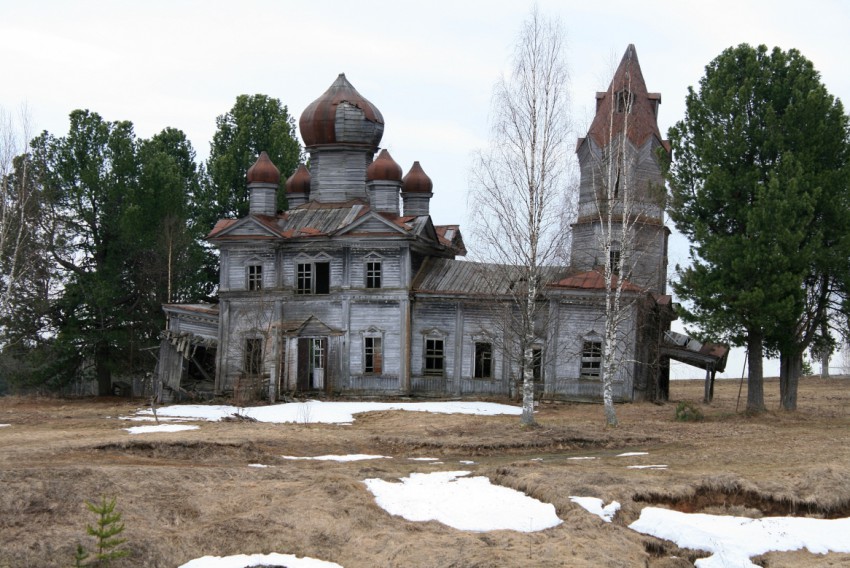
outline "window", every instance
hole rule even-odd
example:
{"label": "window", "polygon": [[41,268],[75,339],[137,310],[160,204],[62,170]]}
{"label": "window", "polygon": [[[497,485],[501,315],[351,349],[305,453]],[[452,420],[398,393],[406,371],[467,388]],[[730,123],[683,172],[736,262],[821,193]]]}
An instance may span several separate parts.
{"label": "window", "polygon": [[588,379],[600,379],[602,355],[602,341],[586,340],[583,343],[580,377]]}
{"label": "window", "polygon": [[532,347],[532,373],[534,382],[541,382],[543,379],[543,351],[541,347]]}
{"label": "window", "polygon": [[382,284],[382,263],[379,261],[366,261],[366,288],[381,288]]}
{"label": "window", "polygon": [[247,265],[247,284],[248,290],[261,290],[263,287],[263,266],[258,264],[256,265]]}
{"label": "window", "polygon": [[382,339],[379,337],[364,337],[364,373],[369,374],[382,374]]}
{"label": "window", "polygon": [[475,348],[474,371],[474,378],[493,378],[492,367],[492,344],[483,342],[475,342]]}
{"label": "window", "polygon": [[251,376],[259,376],[262,372],[263,353],[262,344],[262,339],[258,338],[245,338],[243,358],[243,370],[246,375]]}
{"label": "window", "polygon": [[629,90],[623,90],[617,93],[616,98],[617,112],[620,113],[626,112],[627,113],[631,113],[633,106],[634,100],[634,96]]}
{"label": "window", "polygon": [[329,284],[330,276],[330,262],[313,262],[311,263],[298,263],[296,273],[296,292],[299,294],[328,294],[330,288]]}
{"label": "window", "polygon": [[312,369],[325,369],[325,348],[323,339],[319,338],[313,338],[310,345],[312,364]]}
{"label": "window", "polygon": [[620,273],[621,251],[617,250],[611,250],[609,254],[610,260],[611,274],[617,275],[621,274]]}
{"label": "window", "polygon": [[425,339],[425,365],[424,374],[427,376],[443,376],[444,372],[444,341],[441,339]]}

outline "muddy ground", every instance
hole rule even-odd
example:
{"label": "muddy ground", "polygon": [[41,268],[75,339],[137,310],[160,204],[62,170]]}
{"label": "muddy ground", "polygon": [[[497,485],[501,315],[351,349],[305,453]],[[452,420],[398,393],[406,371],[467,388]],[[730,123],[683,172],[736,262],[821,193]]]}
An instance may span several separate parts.
{"label": "muddy ground", "polygon": [[[0,398],[0,446],[0,567],[71,567],[77,542],[92,547],[84,527],[95,520],[83,503],[114,496],[123,515],[131,557],[112,566],[174,567],[202,555],[281,552],[337,562],[345,567],[633,566],[666,567],[688,566],[705,553],[677,549],[673,544],[636,533],[626,528],[649,503],[683,510],[742,515],[805,515],[830,518],[850,516],[850,379],[801,380],[798,412],[778,411],[778,382],[766,381],[767,413],[751,418],[736,410],[738,381],[718,381],[712,405],[697,405],[706,418],[699,422],[678,422],[673,418],[678,401],[702,399],[701,381],[674,381],[669,402],[618,405],[619,429],[604,428],[601,405],[541,403],[537,429],[521,429],[517,417],[482,417],[393,411],[359,415],[351,426],[237,422],[203,423],[197,431],[132,435],[121,428],[133,425],[118,418],[132,414],[144,402],[119,399]],[[396,479],[414,472],[466,469],[555,505],[563,525],[536,533],[459,531],[435,522],[418,523],[391,516],[378,507],[362,482],[366,478]],[[754,561],[768,567],[850,566],[850,554],[815,555],[803,552],[765,554]],[[624,507],[608,525],[569,501],[570,494],[619,501]],[[308,456],[352,453],[383,454],[394,459],[347,463],[283,460],[282,455]],[[627,469],[627,465],[667,464],[667,469]],[[623,459],[617,453],[642,450],[649,454]],[[409,457],[436,457],[443,463],[414,462]],[[475,465],[460,465],[459,460],[475,460]],[[569,457],[596,457],[592,460],[573,460]],[[258,463],[275,467],[248,467]]]}

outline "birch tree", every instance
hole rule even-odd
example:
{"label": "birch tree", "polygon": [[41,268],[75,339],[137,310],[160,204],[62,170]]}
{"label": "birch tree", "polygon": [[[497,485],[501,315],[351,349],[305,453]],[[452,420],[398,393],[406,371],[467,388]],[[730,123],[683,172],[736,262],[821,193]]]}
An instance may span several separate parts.
{"label": "birch tree", "polygon": [[511,299],[514,303],[515,331],[521,351],[522,396],[523,402],[522,425],[533,425],[535,324],[541,306],[540,295],[546,285],[545,268],[563,252],[565,235],[562,216],[571,157],[571,132],[568,113],[568,72],[563,53],[565,34],[559,22],[548,19],[535,7],[523,25],[515,46],[510,75],[499,80],[493,92],[490,145],[477,155],[473,165],[471,198],[475,220],[474,233],[488,259],[506,267],[505,277],[511,278]]}

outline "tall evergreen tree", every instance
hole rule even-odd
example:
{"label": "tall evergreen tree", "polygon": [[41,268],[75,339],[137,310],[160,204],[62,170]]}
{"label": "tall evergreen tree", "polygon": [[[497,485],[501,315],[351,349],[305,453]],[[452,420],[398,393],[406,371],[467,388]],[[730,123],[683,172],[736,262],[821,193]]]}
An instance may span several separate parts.
{"label": "tall evergreen tree", "polygon": [[[190,254],[194,240],[185,235],[191,196],[198,188],[193,149],[181,132],[169,128],[150,140],[136,140],[131,122],[106,122],[96,113],[80,110],[71,113],[69,134],[59,138],[45,132],[33,141],[33,155],[46,206],[45,218],[50,251],[64,285],[53,312],[56,335],[55,374],[79,375],[88,363],[93,365],[100,395],[110,393],[112,372],[136,369],[139,363],[138,348],[153,344],[164,323],[160,303],[168,300],[169,283],[178,282],[168,269],[177,265],[173,258],[170,266],[167,261],[169,253]],[[177,287],[183,295],[193,288],[191,278],[181,276]],[[163,241],[167,226],[182,238]]]}
{"label": "tall evergreen tree", "polygon": [[[295,123],[286,106],[277,99],[260,94],[238,96],[234,105],[229,111],[216,119],[217,130],[210,145],[210,154],[206,164],[204,182],[201,196],[196,202],[195,219],[199,230],[205,235],[219,219],[243,217],[248,214],[249,203],[246,179],[247,171],[262,151],[266,151],[285,179],[294,172],[302,158],[302,149],[296,137]],[[208,287],[213,288],[218,284],[217,260],[213,252],[207,250],[206,265]],[[287,208],[285,193],[281,190],[278,194],[278,208],[282,210]]]}
{"label": "tall evergreen tree", "polygon": [[[824,255],[825,248],[839,241],[847,225],[825,226],[824,217],[839,213],[828,208],[844,208],[847,201],[847,121],[840,103],[827,93],[811,63],[795,50],[755,48],[745,44],[726,50],[708,65],[698,92],[688,89],[686,117],[669,131],[674,157],[669,169],[671,197],[668,210],[678,229],[691,239],[692,266],[679,270],[680,279],[673,288],[693,306],[683,319],[700,325],[705,333],[749,348],[748,412],[764,410],[762,360],[763,352],[801,353],[813,338],[800,332],[810,305],[811,285],[833,273],[836,261],[847,265],[847,249]],[[815,330],[821,316],[815,316]]]}

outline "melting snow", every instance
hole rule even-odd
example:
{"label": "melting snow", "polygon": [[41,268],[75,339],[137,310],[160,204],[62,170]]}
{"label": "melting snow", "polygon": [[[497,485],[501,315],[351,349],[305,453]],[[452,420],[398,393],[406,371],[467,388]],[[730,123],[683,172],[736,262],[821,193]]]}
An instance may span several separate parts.
{"label": "melting snow", "polygon": [[0,428],[6,427],[10,427],[12,425],[10,424],[0,424]]}
{"label": "melting snow", "polygon": [[569,457],[566,459],[571,460],[594,460],[598,458],[594,457],[583,456],[581,457]]}
{"label": "melting snow", "polygon": [[[420,402],[411,403],[401,402],[394,403],[372,402],[331,402],[309,401],[302,403],[289,403],[257,407],[241,407],[221,405],[176,405],[159,408],[156,413],[160,416],[167,416],[217,421],[227,416],[237,414],[255,419],[260,422],[282,423],[286,422],[299,423],[331,423],[340,424],[353,422],[355,414],[365,412],[395,410],[415,411],[448,414],[501,415],[521,415],[521,407],[495,403],[470,401]],[[151,414],[150,409],[142,409],[137,414],[144,415]]]}
{"label": "melting snow", "polygon": [[192,560],[180,566],[179,568],[245,568],[259,566],[285,566],[289,568],[342,568],[340,564],[315,559],[307,557],[299,558],[293,555],[272,553],[270,554],[236,555],[227,557],[207,556]]}
{"label": "melting snow", "polygon": [[637,465],[625,466],[629,469],[644,469],[661,470],[665,470],[669,467],[664,464],[654,464],[652,465]]}
{"label": "melting snow", "polygon": [[625,452],[627,453],[622,453],[617,455],[616,457],[628,457],[639,456],[648,455],[648,452]]}
{"label": "melting snow", "polygon": [[642,510],[639,519],[630,525],[632,530],[675,542],[678,546],[711,552],[712,556],[696,561],[697,568],[719,568],[730,566],[755,568],[748,558],[772,551],[786,551],[804,548],[815,554],[824,554],[828,552],[850,552],[850,518],[831,520],[789,517],[771,517],[759,519],[701,514],[688,514],[661,508],[647,507]]}
{"label": "melting snow", "polygon": [[571,496],[570,500],[583,508],[589,512],[599,517],[604,521],[610,523],[621,505],[618,501],[613,501],[605,507],[601,499],[593,497],[585,497]]}
{"label": "melting snow", "polygon": [[376,459],[393,459],[389,456],[360,454],[354,454],[350,455],[326,455],[310,457],[285,456],[281,456],[281,458],[289,460],[311,460],[334,461],[343,462],[358,461]]}
{"label": "melting snow", "polygon": [[411,521],[425,521],[434,520],[460,530],[477,531],[510,530],[525,532],[539,531],[562,524],[553,505],[541,502],[515,490],[491,484],[487,477],[463,477],[471,473],[465,470],[452,472],[413,473],[408,477],[400,479],[401,483],[389,482],[379,479],[368,479],[363,482],[375,497],[377,504],[391,514],[400,516]]}
{"label": "melting snow", "polygon": [[158,432],[173,432],[199,429],[200,426],[192,425],[163,424],[159,425],[141,426],[123,428],[131,434],[140,434]]}

